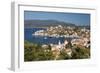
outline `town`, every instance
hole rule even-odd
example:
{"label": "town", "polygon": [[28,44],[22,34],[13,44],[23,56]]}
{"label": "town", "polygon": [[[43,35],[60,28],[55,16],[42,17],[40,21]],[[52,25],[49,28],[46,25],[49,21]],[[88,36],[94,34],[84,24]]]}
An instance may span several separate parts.
{"label": "town", "polygon": [[[77,51],[75,49],[75,47],[81,47],[78,49],[90,49],[90,37],[89,39],[90,35],[90,30],[85,28],[81,28],[71,27],[67,26],[69,27],[64,27],[60,25],[59,25],[55,27],[49,27],[47,30],[47,31],[42,30],[41,32],[41,30],[35,33],[35,35],[47,36],[52,37],[66,37],[64,38],[69,37],[73,38],[73,39],[69,41],[67,40],[64,41],[64,43],[61,43],[59,39],[59,41],[58,44],[50,44],[51,48],[51,50],[54,56],[55,56],[55,60],[59,58],[59,56],[63,50],[67,55],[67,56],[71,58],[73,53],[73,51]],[[43,48],[45,48],[49,45],[42,45]],[[89,54],[87,54],[87,57],[89,57]]]}
{"label": "town", "polygon": [[[51,43],[49,44],[45,44],[39,45],[35,44],[35,45],[33,43],[31,44],[35,46],[36,47],[31,46],[35,49],[34,53],[35,51],[34,56],[36,56],[35,54],[38,53],[37,57],[34,58],[38,58],[34,60],[36,60],[40,59],[40,60],[44,59],[42,60],[58,60],[62,59],[60,60],[65,59],[83,59],[90,58],[90,30],[84,27],[84,28],[73,27],[67,26],[69,27],[66,27],[59,25],[54,27],[53,26],[49,27],[45,30],[39,30],[32,34],[32,35],[39,36],[44,36],[48,37],[47,36],[51,38],[55,37],[57,38],[61,37],[68,38],[73,38],[70,41],[66,39],[66,41],[65,39],[63,43],[61,43],[60,39],[59,42],[56,44]],[[37,53],[36,50],[38,49],[41,49],[39,50],[38,51]],[[40,55],[42,56],[43,54],[43,57],[40,57]],[[29,47],[30,49],[30,46]]]}
{"label": "town", "polygon": [[89,38],[90,36],[90,30],[85,28],[82,28],[74,27],[75,26],[71,27],[71,26],[66,27],[60,25],[56,26],[55,27],[53,26],[49,27],[45,30],[39,30],[32,34],[33,35],[39,36],[43,36],[56,37],[84,37]]}

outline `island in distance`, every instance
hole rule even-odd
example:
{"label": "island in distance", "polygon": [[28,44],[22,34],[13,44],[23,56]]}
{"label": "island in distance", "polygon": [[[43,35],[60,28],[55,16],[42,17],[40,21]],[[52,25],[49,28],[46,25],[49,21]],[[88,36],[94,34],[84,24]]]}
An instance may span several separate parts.
{"label": "island in distance", "polygon": [[60,25],[65,26],[75,26],[75,24],[63,22],[64,21],[51,20],[24,20],[24,27],[26,28],[30,28],[39,27],[37,28],[42,27],[40,28],[45,27],[56,26]]}

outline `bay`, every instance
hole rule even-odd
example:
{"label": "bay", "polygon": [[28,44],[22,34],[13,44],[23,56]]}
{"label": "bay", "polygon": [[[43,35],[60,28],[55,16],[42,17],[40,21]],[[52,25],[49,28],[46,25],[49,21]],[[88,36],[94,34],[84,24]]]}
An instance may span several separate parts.
{"label": "bay", "polygon": [[46,30],[46,28],[24,28],[24,40],[28,40],[27,41],[39,44],[58,44],[60,40],[61,43],[64,43],[65,40],[70,41],[75,37],[71,38],[73,37],[66,37],[68,38],[62,37],[57,37],[59,38],[53,37],[43,36],[39,36],[31,35],[34,33],[39,30]]}

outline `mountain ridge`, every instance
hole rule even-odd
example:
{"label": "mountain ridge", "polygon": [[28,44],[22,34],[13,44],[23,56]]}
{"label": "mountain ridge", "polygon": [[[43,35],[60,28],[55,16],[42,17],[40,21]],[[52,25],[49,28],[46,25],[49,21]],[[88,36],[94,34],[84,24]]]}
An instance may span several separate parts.
{"label": "mountain ridge", "polygon": [[47,27],[60,25],[65,26],[77,26],[75,24],[63,22],[64,21],[51,20],[24,20],[24,27],[26,28],[39,27]]}
{"label": "mountain ridge", "polygon": [[[70,22],[58,21],[58,20],[24,20],[24,26],[25,28],[34,28],[34,27],[50,27],[50,26],[58,26],[58,25],[61,25],[63,26],[66,27],[67,26],[75,27],[78,26],[78,25],[72,23],[69,23]],[[84,26],[84,27],[87,27],[87,26]],[[81,27],[82,27],[82,26]],[[89,26],[88,27],[89,27]]]}

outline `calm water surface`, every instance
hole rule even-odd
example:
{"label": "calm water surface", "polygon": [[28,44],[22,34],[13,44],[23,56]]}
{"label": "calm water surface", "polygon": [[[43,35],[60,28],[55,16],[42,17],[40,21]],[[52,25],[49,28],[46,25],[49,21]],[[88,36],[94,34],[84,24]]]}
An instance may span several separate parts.
{"label": "calm water surface", "polygon": [[38,36],[32,35],[33,33],[39,30],[47,30],[44,28],[24,28],[24,40],[26,40],[34,43],[43,44],[58,44],[59,40],[61,43],[64,43],[65,40],[70,41],[72,39],[74,38],[69,38],[61,37],[55,38],[57,37],[52,37]]}

